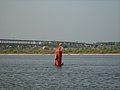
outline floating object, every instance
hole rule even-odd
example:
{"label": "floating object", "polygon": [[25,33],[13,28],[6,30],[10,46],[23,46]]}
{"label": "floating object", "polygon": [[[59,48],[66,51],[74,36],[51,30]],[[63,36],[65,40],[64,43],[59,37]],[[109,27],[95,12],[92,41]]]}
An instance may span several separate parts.
{"label": "floating object", "polygon": [[54,65],[60,67],[63,65],[62,60],[62,51],[56,51],[56,59],[54,61]]}

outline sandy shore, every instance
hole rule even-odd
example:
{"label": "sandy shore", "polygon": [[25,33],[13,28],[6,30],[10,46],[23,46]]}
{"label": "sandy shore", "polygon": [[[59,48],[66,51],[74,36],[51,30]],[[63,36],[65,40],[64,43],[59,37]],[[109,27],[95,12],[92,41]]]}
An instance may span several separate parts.
{"label": "sandy shore", "polygon": [[[92,56],[97,55],[107,55],[105,56],[110,55],[116,55],[120,56],[120,54],[62,54],[65,55],[84,55],[88,56],[89,55],[94,55]],[[33,56],[38,55],[42,55],[40,56],[45,55],[55,55],[53,54],[0,54],[1,55],[35,55]]]}

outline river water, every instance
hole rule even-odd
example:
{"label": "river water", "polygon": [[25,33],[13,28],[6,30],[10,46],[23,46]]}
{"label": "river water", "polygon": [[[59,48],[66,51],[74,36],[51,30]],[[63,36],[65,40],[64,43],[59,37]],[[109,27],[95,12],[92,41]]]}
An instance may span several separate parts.
{"label": "river water", "polygon": [[71,55],[63,56],[63,60],[64,64],[61,68],[58,68],[53,65],[53,61],[54,57],[53,55],[46,55],[42,56],[32,55],[6,55],[1,55],[0,58],[0,90],[120,90],[120,56],[114,56],[94,55],[86,55],[88,56],[82,55],[73,56]]}

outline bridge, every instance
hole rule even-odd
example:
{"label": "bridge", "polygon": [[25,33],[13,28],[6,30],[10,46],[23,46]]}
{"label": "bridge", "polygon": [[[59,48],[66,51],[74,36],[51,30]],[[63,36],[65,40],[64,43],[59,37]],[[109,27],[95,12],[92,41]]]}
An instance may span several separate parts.
{"label": "bridge", "polygon": [[39,43],[39,45],[43,43],[44,42],[49,42],[47,41],[43,41],[31,40],[21,40],[9,39],[0,39],[0,44],[24,44],[22,45],[26,44],[33,45],[38,45]]}
{"label": "bridge", "polygon": [[44,49],[44,48],[52,50],[53,49],[56,47],[57,42],[61,42],[63,44],[63,48],[66,50],[69,50],[67,49],[72,50],[118,50],[119,52],[120,48],[120,42],[100,42],[91,44],[87,43],[72,42],[60,41],[50,41],[34,40],[24,40],[8,39],[0,39],[0,51],[5,50],[10,50],[17,49],[15,50],[20,49],[18,50],[25,49],[36,49],[34,50],[38,49],[36,50],[40,49]]}
{"label": "bridge", "polygon": [[0,39],[0,50],[9,49],[22,48],[39,48],[47,45],[54,44],[54,46],[56,42],[52,41],[48,41],[34,40],[23,40],[9,39]]}
{"label": "bridge", "polygon": [[21,48],[42,48],[44,46],[48,46],[52,48],[56,47],[57,42],[61,42],[62,43],[64,47],[70,47],[75,48],[83,46],[85,46],[85,44],[83,43],[73,42],[59,41],[49,41],[35,40],[23,40],[9,39],[0,39],[0,50],[8,49]]}

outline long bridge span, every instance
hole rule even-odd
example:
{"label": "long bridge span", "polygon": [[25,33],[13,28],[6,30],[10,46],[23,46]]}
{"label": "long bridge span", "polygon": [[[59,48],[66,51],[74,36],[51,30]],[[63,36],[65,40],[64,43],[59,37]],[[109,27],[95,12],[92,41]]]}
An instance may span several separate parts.
{"label": "long bridge span", "polygon": [[47,47],[52,49],[56,47],[57,42],[61,42],[62,43],[64,48],[69,49],[69,48],[72,49],[83,49],[81,50],[88,49],[94,49],[92,50],[96,49],[100,49],[98,50],[106,48],[110,49],[111,47],[111,49],[117,46],[118,49],[120,45],[120,42],[100,42],[91,44],[87,43],[72,42],[60,41],[49,41],[35,40],[24,40],[10,39],[0,39],[0,50],[11,49],[17,49],[32,48],[40,48]]}
{"label": "long bridge span", "polygon": [[39,48],[45,46],[49,46],[47,45],[51,46],[49,45],[55,46],[56,44],[56,42],[54,41],[48,41],[34,40],[24,40],[10,39],[0,39],[0,50],[8,49],[21,48]]}
{"label": "long bridge span", "polygon": [[40,45],[45,42],[49,42],[48,41],[44,41],[36,40],[22,40],[10,39],[0,39],[0,44],[21,44],[25,45],[23,44],[36,45]]}
{"label": "long bridge span", "polygon": [[72,42],[60,41],[49,41],[35,40],[24,40],[10,39],[0,39],[0,50],[8,49],[21,48],[40,48],[44,46],[48,46],[52,48],[56,47],[57,42],[61,42],[62,43],[64,47],[71,47],[73,48],[76,47],[74,48],[78,47],[85,46],[85,44],[76,42]]}

